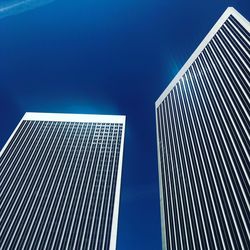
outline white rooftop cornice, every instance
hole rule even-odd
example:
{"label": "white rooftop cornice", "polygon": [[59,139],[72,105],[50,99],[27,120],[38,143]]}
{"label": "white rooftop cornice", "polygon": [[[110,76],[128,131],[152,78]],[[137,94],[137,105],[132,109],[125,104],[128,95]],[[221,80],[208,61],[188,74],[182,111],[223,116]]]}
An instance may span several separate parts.
{"label": "white rooftop cornice", "polygon": [[155,103],[155,107],[157,108],[159,106],[169,93],[175,86],[186,72],[191,65],[196,59],[204,49],[218,31],[229,17],[229,16],[233,15],[247,31],[250,32],[250,24],[248,20],[246,19],[238,12],[232,7],[228,7],[226,10],[213,27],[194,52],[170,83],[160,96]]}

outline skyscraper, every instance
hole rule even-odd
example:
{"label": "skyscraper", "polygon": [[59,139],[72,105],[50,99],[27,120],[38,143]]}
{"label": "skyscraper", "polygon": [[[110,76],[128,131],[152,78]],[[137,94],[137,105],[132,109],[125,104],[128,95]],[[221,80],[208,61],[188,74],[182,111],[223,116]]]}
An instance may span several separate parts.
{"label": "skyscraper", "polygon": [[85,115],[37,113],[26,113],[23,118],[2,150],[0,156],[0,249],[106,249],[116,249],[116,241],[120,192],[125,125],[125,116]]}
{"label": "skyscraper", "polygon": [[156,102],[157,138],[162,230],[163,249],[249,249],[250,244],[250,124],[250,25],[248,21],[232,8],[228,8],[190,58]]}

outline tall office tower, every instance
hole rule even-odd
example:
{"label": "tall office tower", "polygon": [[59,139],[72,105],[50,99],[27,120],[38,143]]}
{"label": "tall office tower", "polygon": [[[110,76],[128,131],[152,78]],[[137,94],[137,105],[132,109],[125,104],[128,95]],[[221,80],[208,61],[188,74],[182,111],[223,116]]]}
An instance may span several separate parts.
{"label": "tall office tower", "polygon": [[125,124],[125,116],[80,115],[36,113],[26,113],[1,152],[0,159],[0,249],[99,249],[116,249],[116,243],[122,164]]}
{"label": "tall office tower", "polygon": [[232,8],[228,8],[190,58],[156,102],[156,113],[158,156],[163,249],[249,249],[250,243],[250,120],[250,23]]}

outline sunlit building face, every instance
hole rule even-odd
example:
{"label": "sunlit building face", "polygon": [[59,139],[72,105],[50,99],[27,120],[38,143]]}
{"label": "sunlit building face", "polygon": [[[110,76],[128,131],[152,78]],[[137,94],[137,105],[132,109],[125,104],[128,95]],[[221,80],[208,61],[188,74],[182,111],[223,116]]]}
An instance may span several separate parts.
{"label": "sunlit building face", "polygon": [[250,204],[250,173],[249,169],[250,163],[250,36],[250,25],[248,21],[232,8],[228,8],[188,61],[156,102],[156,112],[159,174],[163,249],[248,249],[250,245],[250,222],[249,218]]}

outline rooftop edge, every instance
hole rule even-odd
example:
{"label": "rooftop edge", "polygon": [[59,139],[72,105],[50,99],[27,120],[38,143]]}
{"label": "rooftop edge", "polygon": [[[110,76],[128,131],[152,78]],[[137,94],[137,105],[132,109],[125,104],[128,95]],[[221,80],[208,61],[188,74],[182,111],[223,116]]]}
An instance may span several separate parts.
{"label": "rooftop edge", "polygon": [[250,32],[250,24],[247,19],[244,18],[237,10],[232,7],[228,7],[222,15],[209,32],[186,62],[173,79],[168,85],[157,100],[156,99],[155,106],[156,109],[159,106],[169,93],[175,86],[191,65],[199,55],[213,37],[221,27],[228,18],[231,14],[232,15],[241,23],[244,28]]}
{"label": "rooftop edge", "polygon": [[50,121],[59,121],[80,122],[94,122],[115,123],[121,123],[125,124],[126,116],[122,115],[107,115],[87,114],[82,114],[62,113],[53,113],[33,112],[26,112],[22,119],[23,120],[29,120]]}

